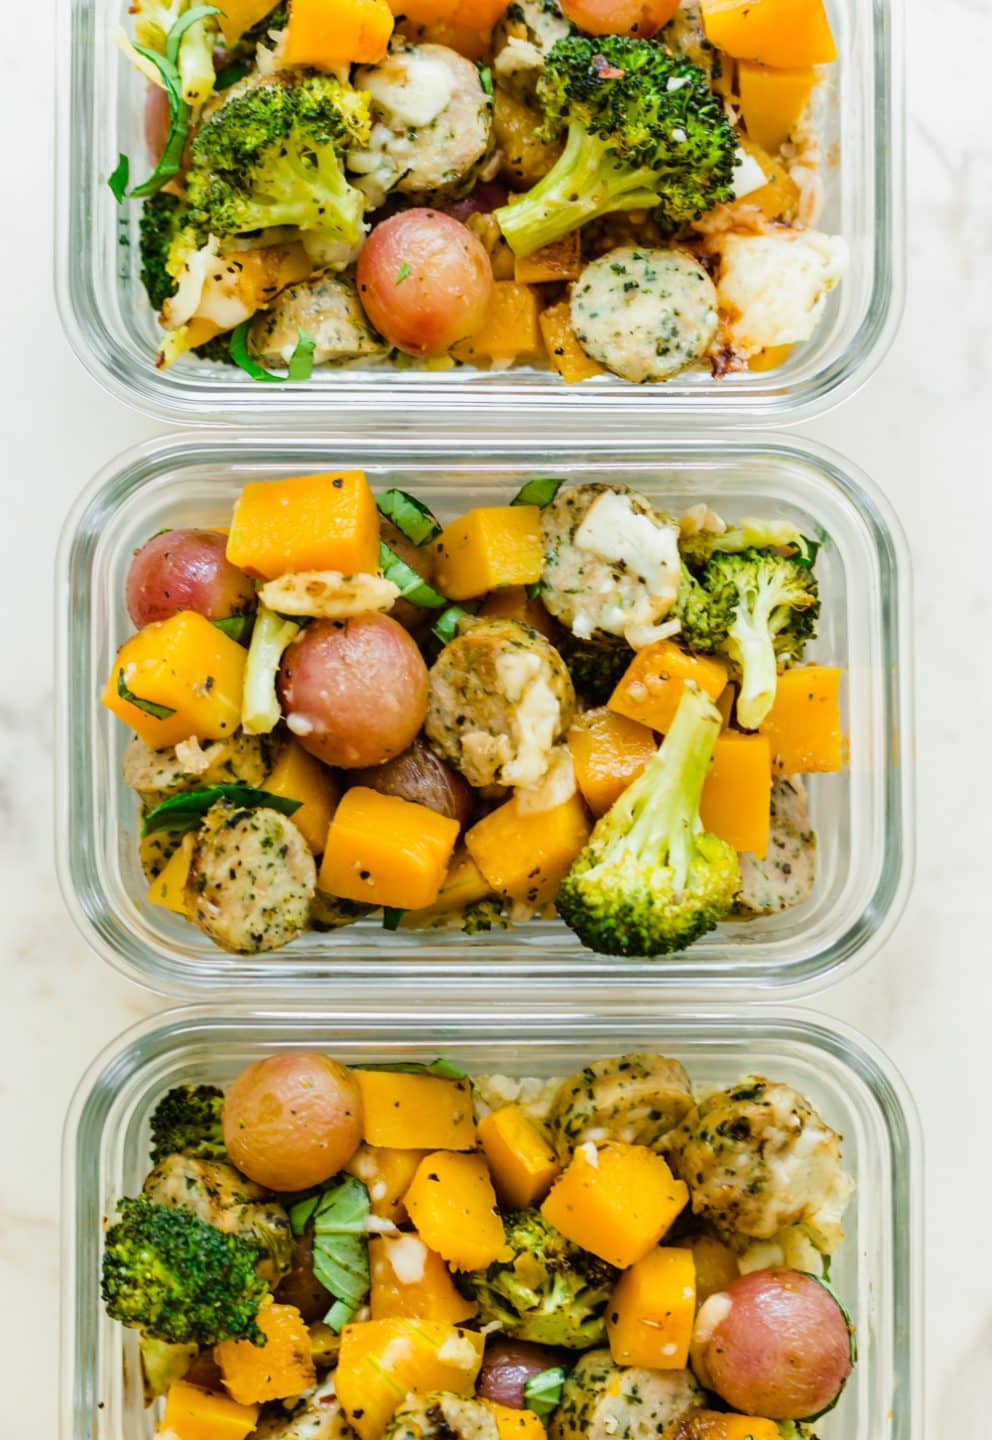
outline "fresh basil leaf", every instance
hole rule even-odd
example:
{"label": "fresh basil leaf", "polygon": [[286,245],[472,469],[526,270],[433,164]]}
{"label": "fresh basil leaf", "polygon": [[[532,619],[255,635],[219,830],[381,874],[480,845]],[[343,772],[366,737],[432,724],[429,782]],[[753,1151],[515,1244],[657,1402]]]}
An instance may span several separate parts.
{"label": "fresh basil leaf", "polygon": [[226,800],[233,805],[249,808],[268,808],[289,816],[301,807],[301,801],[271,794],[263,789],[237,784],[222,784],[173,796],[154,807],[145,815],[142,832],[143,836],[162,830],[180,834],[197,828],[202,818],[213,805]]}
{"label": "fresh basil leaf", "polygon": [[241,62],[234,62],[224,67],[217,73],[214,84],[214,91],[219,92],[224,91],[238,82],[250,73],[249,68]]}
{"label": "fresh basil leaf", "polygon": [[822,1260],[822,1280],[829,1284],[831,1272],[832,1258],[829,1254],[823,1254],[821,1258]]}
{"label": "fresh basil leaf", "polygon": [[410,275],[410,267],[407,261],[403,261],[399,267],[394,284],[399,285]]}
{"label": "fresh basil leaf", "polygon": [[219,630],[230,638],[240,643],[244,643],[250,638],[254,624],[254,615],[234,615],[221,619],[214,619],[210,622]]}
{"label": "fresh basil leaf", "polygon": [[551,502],[564,482],[563,478],[546,477],[532,479],[525,484],[510,501],[510,505],[531,505],[543,508]]}
{"label": "fresh basil leaf", "polygon": [[379,565],[385,577],[398,587],[401,596],[421,608],[442,609],[448,605],[447,599],[432,587],[410,566],[404,561],[384,542],[380,541],[379,552]]}
{"label": "fresh basil leaf", "polygon": [[822,547],[823,541],[819,539],[813,539],[803,536],[798,543],[798,551],[793,558],[796,564],[809,570],[814,568],[819,551]]}
{"label": "fresh basil leaf", "polygon": [[395,525],[407,539],[418,546],[427,544],[441,533],[441,525],[427,506],[410,494],[398,488],[390,488],[378,496],[377,505],[381,514]]}
{"label": "fresh basil leaf", "polygon": [[525,1382],[524,1391],[525,1407],[543,1418],[552,1413],[561,1402],[566,1373],[562,1366],[550,1368],[532,1377]]}
{"label": "fresh basil leaf", "polygon": [[126,197],[130,176],[129,160],[127,155],[121,153],[116,168],[108,178],[108,184],[118,204],[121,204]]}
{"label": "fresh basil leaf", "polygon": [[320,1196],[312,1214],[314,1275],[336,1299],[352,1310],[357,1309],[368,1293],[370,1284],[368,1245],[369,1194],[365,1185],[355,1177],[348,1175],[330,1185]]}
{"label": "fresh basil leaf", "polygon": [[176,713],[175,709],[140,697],[130,690],[125,681],[123,668],[118,670],[117,687],[117,692],[120,697],[140,710],[154,718],[162,720],[170,717]]}
{"label": "fresh basil leaf", "polygon": [[314,366],[314,355],[316,347],[316,340],[301,328],[298,327],[298,342],[289,363],[287,377],[290,382],[305,382],[311,378]]}
{"label": "fresh basil leaf", "polygon": [[179,55],[183,36],[193,25],[210,16],[224,13],[218,7],[207,4],[192,7],[182,14],[171,27],[167,36],[165,54],[167,59],[174,65],[178,65]]}
{"label": "fresh basil leaf", "polygon": [[489,97],[493,97],[494,91],[492,71],[489,65],[479,65],[479,77],[482,88]]}
{"label": "fresh basil leaf", "polygon": [[375,1071],[416,1075],[423,1075],[452,1080],[463,1080],[467,1078],[466,1072],[441,1056],[427,1064],[420,1062],[395,1062],[357,1063],[350,1066],[352,1070]]}
{"label": "fresh basil leaf", "polygon": [[130,191],[131,198],[143,198],[157,192],[180,171],[192,113],[191,107],[183,100],[181,79],[176,64],[159,53],[135,43],[134,50],[157,68],[162,78],[168,101],[170,126],[164,149],[158,163],[150,176]]}
{"label": "fresh basil leaf", "polygon": [[540,580],[526,584],[525,589],[527,597],[531,599],[539,598],[542,592],[543,586],[543,581]]}
{"label": "fresh basil leaf", "polygon": [[318,1193],[299,1202],[290,1208],[288,1213],[292,1232],[297,1237],[302,1236],[322,1196]]}
{"label": "fresh basil leaf", "polygon": [[341,1300],[336,1300],[329,1310],[324,1318],[324,1322],[337,1334],[352,1320],[359,1307],[349,1305]]}
{"label": "fresh basil leaf", "polygon": [[446,608],[437,619],[432,627],[432,633],[444,644],[450,643],[456,636],[459,622],[475,612],[453,603]]}
{"label": "fresh basil leaf", "polygon": [[406,912],[404,908],[388,907],[383,907],[383,918],[382,920],[383,928],[389,931],[396,931],[398,928],[402,919]]}

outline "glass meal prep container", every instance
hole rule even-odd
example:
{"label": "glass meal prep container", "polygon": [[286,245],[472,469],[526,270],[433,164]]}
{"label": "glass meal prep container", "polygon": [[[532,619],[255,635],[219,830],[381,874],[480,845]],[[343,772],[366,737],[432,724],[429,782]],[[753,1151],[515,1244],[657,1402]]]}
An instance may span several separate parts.
{"label": "glass meal prep container", "polygon": [[[912,748],[905,553],[898,527],[866,479],[825,448],[778,438],[669,441],[651,448],[533,450],[504,443],[479,456],[453,444],[416,445],[403,438],[370,442],[182,436],[150,442],[112,461],[81,499],[67,525],[60,558],[59,843],[62,886],[75,921],[103,956],[135,980],[163,993],[202,997],[233,985],[280,996],[321,993],[329,981],[401,986],[490,985],[494,965],[511,980],[651,982],[672,994],[714,991],[749,998],[781,988],[810,989],[871,953],[899,916],[910,869]],[[818,876],[813,894],[801,905],[775,916],[724,925],[682,954],[652,961],[599,956],[585,949],[561,921],[543,919],[469,938],[458,929],[389,932],[377,915],[329,934],[308,933],[276,953],[237,957],[219,949],[191,923],[148,901],[138,853],[139,807],[120,770],[130,732],[99,703],[116,651],[131,630],[124,604],[125,576],[133,550],[165,527],[225,525],[245,481],[337,468],[363,468],[376,491],[396,485],[417,494],[444,520],[472,506],[510,497],[528,476],[624,480],[673,514],[705,499],[728,517],[771,513],[825,539],[817,561],[822,607],[818,636],[806,658],[843,667],[842,717],[851,759],[845,772],[808,777],[812,820],[818,834]]]}
{"label": "glass meal prep container", "polygon": [[440,1053],[469,1072],[565,1077],[593,1059],[648,1049],[676,1057],[686,1065],[697,1092],[756,1072],[791,1085],[808,1097],[843,1138],[845,1166],[857,1184],[844,1220],[845,1241],[833,1257],[830,1282],[853,1315],[859,1359],[836,1409],[815,1424],[822,1440],[913,1440],[923,1434],[920,1322],[922,1313],[919,1172],[920,1142],[913,1108],[900,1078],[880,1053],[854,1031],[810,1013],[682,1014],[655,1009],[650,1018],[617,1012],[531,1006],[494,1015],[466,1007],[381,1013],[376,997],[352,996],[346,1009],[261,1013],[193,1008],[144,1022],[121,1037],[97,1060],[81,1085],[68,1118],[64,1154],[62,1283],[63,1289],[62,1440],[150,1440],[155,1416],[143,1403],[136,1334],[109,1320],[101,1309],[99,1280],[102,1227],[123,1194],[137,1194],[149,1167],[149,1116],[169,1087],[187,1081],[226,1084],[247,1064],[277,1050],[321,1048],[344,1061],[432,1060]]}
{"label": "glass meal prep container", "polygon": [[448,372],[375,367],[318,370],[305,385],[260,385],[235,368],[187,358],[168,372],[155,369],[158,330],[139,278],[138,203],[117,206],[106,182],[123,151],[141,168],[145,84],[111,42],[112,28],[127,21],[127,0],[62,0],[60,8],[58,289],[62,318],[72,345],[90,372],[122,400],[166,419],[196,423],[233,418],[271,423],[290,418],[315,425],[364,415],[445,416],[476,428],[508,414],[598,426],[683,417],[753,423],[796,419],[838,400],[869,374],[894,330],[902,302],[902,93],[900,0],[827,0],[839,54],[832,76],[823,129],[825,204],[818,228],[845,237],[850,263],[815,336],[776,371],[736,373],[717,382],[701,371],[680,376],[663,385],[639,387],[609,376],[568,387],[550,372],[525,368],[486,373],[465,366]]}

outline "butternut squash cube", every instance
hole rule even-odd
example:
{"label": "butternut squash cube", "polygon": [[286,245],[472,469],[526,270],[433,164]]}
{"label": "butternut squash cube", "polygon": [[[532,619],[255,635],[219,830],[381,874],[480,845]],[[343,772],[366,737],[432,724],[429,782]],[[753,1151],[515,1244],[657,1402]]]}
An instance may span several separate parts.
{"label": "butternut squash cube", "polygon": [[740,1414],[699,1410],[691,1412],[682,1418],[673,1437],[678,1440],[781,1440],[782,1431],[776,1422],[764,1418],[745,1416]]}
{"label": "butternut squash cube", "polygon": [[460,1294],[441,1256],[430,1249],[416,1233],[394,1236],[381,1236],[371,1239],[369,1246],[371,1281],[370,1303],[373,1320],[401,1317],[446,1322],[456,1324],[471,1318],[477,1313],[477,1305]]}
{"label": "butternut squash cube", "polygon": [[695,1313],[695,1268],[692,1252],[686,1249],[656,1247],[627,1270],[616,1284],[607,1307],[607,1331],[612,1358],[617,1365],[646,1367],[654,1370],[683,1369],[687,1366]]}
{"label": "butternut squash cube", "polygon": [[417,1320],[398,1317],[344,1326],[335,1380],[337,1396],[359,1440],[379,1440],[396,1409],[410,1392],[442,1391],[471,1396],[482,1363],[485,1337],[443,1322]]}
{"label": "butternut squash cube", "polygon": [[653,730],[604,706],[579,713],[568,734],[567,740],[575,769],[576,779],[588,807],[597,818],[606,813],[632,781],[640,775],[658,748]]}
{"label": "butternut squash cube", "polygon": [[362,1181],[368,1189],[371,1213],[398,1226],[405,1224],[408,1218],[403,1198],[413,1179],[420,1161],[427,1152],[421,1149],[375,1146],[362,1143],[345,1167],[346,1171]]}
{"label": "butternut squash cube", "polygon": [[340,786],[331,771],[306,751],[294,739],[284,747],[263,786],[270,793],[302,802],[301,807],[292,814],[292,820],[315,855],[320,855],[324,849],[332,816],[340,795]]}
{"label": "butternut squash cube", "polygon": [[[782,160],[771,156],[751,137],[744,135],[741,139],[741,146],[760,166],[766,178],[765,184],[750,192],[745,198],[746,204],[757,206],[768,221],[784,219],[794,214],[799,204],[799,189]],[[788,347],[770,347],[774,349],[783,349]]]}
{"label": "butternut squash cube", "polygon": [[487,815],[465,834],[465,843],[476,864],[494,890],[539,909],[553,900],[566,872],[587,841],[591,827],[583,802],[578,795],[549,810],[522,812],[515,797]]}
{"label": "butternut squash cube", "polygon": [[[150,623],[126,642],[118,653],[102,697],[103,704],[154,748],[164,748],[193,737],[201,741],[229,738],[240,726],[244,668],[247,651],[197,612],[183,611],[164,621]],[[141,707],[140,701],[172,713],[156,715]],[[132,693],[134,701],[128,699],[122,690]]]}
{"label": "butternut squash cube", "polygon": [[588,1141],[576,1149],[570,1162],[540,1209],[545,1218],[569,1239],[618,1268],[625,1269],[645,1256],[669,1229],[688,1201],[688,1190],[683,1181],[674,1178],[666,1162],[645,1146],[612,1141],[598,1147]]}
{"label": "butternut squash cube", "polygon": [[520,283],[529,284],[564,282],[576,280],[581,272],[582,265],[580,249],[579,232],[573,231],[556,241],[522,257],[515,256],[515,280]]}
{"label": "butternut squash cube", "polygon": [[513,619],[528,625],[553,642],[559,637],[555,624],[539,597],[528,595],[524,585],[510,585],[495,590],[485,598],[477,613],[484,618],[504,618]]}
{"label": "butternut squash cube", "polygon": [[475,508],[444,528],[434,543],[435,563],[434,579],[437,587],[448,597],[457,601],[473,598],[502,586],[531,584],[540,578],[544,561],[539,506],[514,505]]}
{"label": "butternut squash cube", "polygon": [[572,323],[570,307],[567,301],[562,301],[543,310],[540,315],[539,321],[543,339],[551,367],[559,373],[568,385],[605,373],[605,369],[582,348]]}
{"label": "butternut squash cube", "polygon": [[754,372],[767,372],[781,367],[787,362],[795,347],[791,343],[777,346],[769,346],[747,359],[747,368]]}
{"label": "butternut squash cube", "polygon": [[434,920],[464,909],[491,897],[493,889],[464,848],[458,848],[454,853],[435,901],[425,909],[409,912],[402,922],[404,928],[419,928],[428,925]]}
{"label": "butternut squash cube", "polygon": [[377,63],[385,56],[394,24],[393,14],[386,0],[290,0],[289,18],[286,35],[283,63],[326,70],[353,63]]}
{"label": "butternut squash cube", "polygon": [[288,477],[280,480],[247,483],[236,503],[226,552],[228,560],[255,576],[270,580],[291,573],[314,570],[332,570],[344,574],[377,573],[379,566],[379,517],[374,498],[363,471],[347,471]]}
{"label": "butternut squash cube", "polygon": [[171,1385],[168,1392],[163,1415],[156,1434],[176,1440],[244,1440],[257,1425],[258,1407],[254,1405],[242,1405],[222,1394],[211,1392],[181,1379]]}
{"label": "butternut squash cube", "polygon": [[388,1071],[355,1070],[363,1102],[363,1137],[367,1145],[397,1149],[414,1147],[423,1151],[472,1149],[477,1141],[470,1086],[466,1080],[451,1080],[439,1077]]}
{"label": "butternut squash cube", "polygon": [[707,1234],[700,1234],[671,1242],[692,1252],[694,1262],[697,1310],[711,1294],[723,1292],[740,1274],[738,1258],[733,1250],[715,1237]]}
{"label": "butternut squash cube", "polygon": [[149,884],[146,898],[152,903],[186,917],[191,914],[185,898],[185,888],[196,833],[188,833],[183,839],[156,878]]}
{"label": "butternut squash cube", "polygon": [[405,1203],[411,1219],[421,1237],[453,1267],[462,1270],[484,1269],[506,1251],[505,1233],[485,1159],[480,1154],[462,1154],[447,1150],[426,1156],[419,1166],[413,1182],[405,1197]]}
{"label": "butternut squash cube", "polygon": [[716,657],[690,655],[671,641],[661,640],[639,651],[622,677],[608,703],[608,709],[664,734],[670,727],[682,697],[686,681],[693,680],[714,702],[726,686],[729,673],[726,664]]}
{"label": "butternut squash cube", "polygon": [[739,60],[754,60],[773,67],[792,68],[832,63],[837,59],[837,51],[823,0],[701,0],[702,17],[707,38],[718,49]]}
{"label": "butternut squash cube", "polygon": [[731,844],[739,852],[749,852],[762,859],[766,855],[769,837],[771,793],[771,749],[766,735],[725,731],[717,739],[711,764],[701,795],[700,813],[704,828]]}
{"label": "butternut squash cube", "polygon": [[545,1197],[560,1168],[554,1150],[520,1105],[510,1104],[488,1113],[478,1124],[478,1133],[498,1197],[503,1204],[519,1209],[532,1207]]}
{"label": "butternut squash cube", "polygon": [[327,833],[318,885],[321,890],[350,900],[403,909],[418,909],[431,905],[437,898],[459,831],[458,821],[444,816],[425,806],[356,785],[345,793],[336,810]]}
{"label": "butternut squash cube", "polygon": [[775,699],[771,709],[759,729],[769,739],[773,767],[776,774],[790,774],[840,771],[844,765],[844,748],[840,717],[839,692],[842,671],[834,667],[807,665],[786,671],[778,677]]}
{"label": "butternut squash cube", "polygon": [[450,353],[457,359],[469,364],[485,366],[494,363],[511,363],[526,365],[543,358],[543,345],[539,323],[540,303],[539,293],[534,287],[511,280],[496,280],[493,287],[493,295],[483,327],[477,334],[454,345]]}
{"label": "butternut squash cube", "polygon": [[224,8],[216,19],[225,43],[229,47],[234,45],[246,31],[268,15],[272,9],[272,0],[224,0]]}
{"label": "butternut squash cube", "polygon": [[298,1309],[292,1306],[274,1303],[261,1307],[256,1322],[266,1336],[266,1343],[261,1346],[239,1339],[224,1340],[214,1347],[214,1358],[220,1369],[225,1387],[233,1399],[243,1406],[296,1396],[316,1384],[316,1375],[307,1328]]}
{"label": "butternut squash cube", "polygon": [[521,1410],[490,1401],[489,1404],[495,1415],[498,1431],[499,1440],[546,1440],[547,1431],[540,1417],[532,1410]]}
{"label": "butternut squash cube", "polygon": [[741,109],[748,135],[770,154],[775,154],[788,139],[807,105],[816,77],[816,70],[809,66],[792,69],[777,69],[750,61],[741,61],[738,66],[739,90]]}

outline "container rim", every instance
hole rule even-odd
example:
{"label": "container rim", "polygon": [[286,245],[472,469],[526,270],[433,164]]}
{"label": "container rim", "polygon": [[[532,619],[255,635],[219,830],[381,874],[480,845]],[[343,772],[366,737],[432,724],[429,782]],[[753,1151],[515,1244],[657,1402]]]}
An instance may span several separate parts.
{"label": "container rim", "polygon": [[892,1328],[893,1368],[904,1382],[894,1395],[886,1432],[894,1440],[920,1440],[924,1432],[923,1318],[923,1136],[917,1108],[904,1076],[884,1051],[860,1031],[833,1016],[797,1007],[677,1008],[653,1004],[650,996],[581,1008],[547,995],[528,1002],[526,1010],[493,1012],[470,999],[465,1007],[453,996],[443,1006],[384,1007],[377,997],[355,993],[329,1010],[293,1005],[264,1011],[247,1006],[186,1006],[148,1017],[126,1029],[102,1049],[81,1076],[69,1106],[62,1136],[60,1202],[61,1292],[60,1303],[60,1440],[92,1440],[75,1429],[76,1341],[78,1330],[92,1321],[81,1293],[78,1236],[84,1198],[76,1151],[78,1134],[89,1116],[105,1117],[109,1098],[138,1067],[134,1053],[143,1041],[157,1054],[208,1025],[231,1031],[241,1023],[275,1024],[309,1019],[324,1026],[471,1024],[480,1038],[539,1039],[553,1022],[591,1037],[648,1013],[668,1027],[686,1025],[700,1031],[726,1026],[738,1040],[749,1036],[801,1041],[828,1053],[854,1073],[879,1112],[888,1142],[887,1166],[892,1181],[889,1213],[892,1253]]}
{"label": "container rim", "polygon": [[[85,86],[87,57],[94,39],[88,25],[87,0],[57,0],[57,22],[63,38],[56,52],[55,294],[62,327],[75,356],[101,388],[134,410],[173,424],[215,427],[218,413],[250,428],[271,429],[290,419],[298,430],[324,431],[329,413],[336,428],[360,432],[370,416],[405,417],[412,427],[449,426],[466,434],[500,434],[510,417],[541,425],[544,438],[564,437],[581,423],[589,434],[622,434],[632,421],[657,434],[690,419],[704,426],[790,426],[828,411],[853,396],[877,369],[898,332],[905,302],[906,85],[904,0],[872,0],[876,96],[872,152],[876,159],[869,178],[873,195],[872,287],[857,329],[844,348],[807,380],[787,389],[770,380],[759,388],[674,392],[662,385],[649,392],[632,385],[605,388],[576,386],[531,391],[494,380],[468,387],[431,376],[430,382],[394,370],[390,385],[354,385],[308,391],[305,385],[289,386],[259,405],[250,386],[237,379],[211,387],[207,399],[175,373],[167,382],[160,371],[130,376],[117,363],[115,334],[81,278],[85,270],[81,240],[91,230],[90,215],[95,196],[89,172],[75,185],[72,154],[73,108]],[[656,394],[657,405],[644,404],[645,394]]]}
{"label": "container rim", "polygon": [[[865,964],[895,929],[907,899],[914,861],[913,683],[909,627],[911,582],[905,537],[891,506],[864,473],[826,445],[808,439],[747,431],[731,438],[707,434],[664,438],[665,450],[685,456],[718,448],[729,464],[737,456],[765,454],[820,469],[868,526],[880,558],[884,602],[881,613],[884,667],[879,680],[884,725],[898,728],[898,762],[887,765],[883,802],[891,837],[875,891],[866,908],[831,945],[810,956],[801,953],[791,964],[740,965],[735,973],[659,977],[659,988],[670,1002],[705,994],[747,1001],[759,993],[795,996],[813,993]],[[149,965],[124,952],[113,932],[113,916],[101,899],[77,885],[78,855],[67,842],[76,811],[72,780],[87,762],[76,700],[67,681],[72,650],[69,634],[73,556],[92,542],[100,501],[108,484],[131,471],[128,484],[115,497],[120,504],[143,483],[143,466],[152,462],[162,469],[189,456],[201,463],[257,459],[271,446],[290,464],[295,451],[309,465],[315,449],[333,451],[340,460],[371,448],[385,464],[394,456],[406,464],[459,461],[463,447],[451,437],[426,442],[402,430],[383,428],[371,442],[348,436],[332,442],[312,436],[233,436],[225,432],[176,433],[142,442],[106,464],[80,496],[66,520],[58,550],[56,587],[60,597],[57,625],[56,780],[57,872],[65,904],[82,936],[109,963],[133,981],[156,993],[187,1000],[226,994],[233,977],[202,975],[191,959],[168,969],[154,957]],[[277,998],[288,989],[302,996],[326,995],[328,985],[358,983],[388,969],[391,989],[420,992],[425,984],[455,992],[472,972],[466,962],[436,957],[417,959],[412,947],[408,957],[366,957],[360,965],[343,950],[334,957],[339,973],[329,979],[254,973],[241,975],[257,997]],[[653,446],[628,436],[625,440],[591,446],[575,437],[554,448],[562,466],[579,459],[653,462]],[[579,993],[608,981],[625,986],[637,985],[643,977],[621,974],[601,956],[568,984]],[[531,442],[504,439],[487,446],[482,464],[524,460],[536,450]],[[534,948],[529,967],[514,978],[526,989],[542,984],[541,952]],[[487,947],[486,966],[502,957]],[[481,969],[473,979],[483,985]]]}

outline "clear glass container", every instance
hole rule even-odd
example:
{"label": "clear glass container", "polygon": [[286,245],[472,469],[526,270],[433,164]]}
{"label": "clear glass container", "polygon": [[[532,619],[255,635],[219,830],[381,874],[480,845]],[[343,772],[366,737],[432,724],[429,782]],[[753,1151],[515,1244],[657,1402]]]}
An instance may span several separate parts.
{"label": "clear glass container", "polygon": [[[569,985],[646,982],[695,999],[712,990],[746,1000],[783,987],[808,991],[867,958],[897,920],[908,884],[912,845],[912,722],[910,686],[908,563],[897,523],[864,476],[824,447],[775,437],[670,440],[648,451],[636,439],[601,453],[562,446],[540,450],[507,442],[487,444],[484,457],[455,444],[414,444],[402,437],[361,441],[180,436],[147,443],[110,463],[80,500],[67,525],[60,557],[59,811],[57,829],[63,891],[76,922],[101,954],[133,979],[163,993],[200,997],[250,986],[253,997],[325,994],[327,982],[376,982],[385,993],[470,984],[489,989],[494,968],[514,982],[557,979]],[[117,649],[131,631],[124,605],[125,574],[134,548],[164,527],[225,524],[236,494],[247,480],[339,466],[364,467],[376,489],[395,484],[415,491],[443,518],[515,491],[527,475],[625,479],[674,513],[705,499],[730,517],[772,511],[825,538],[818,560],[822,607],[819,635],[808,656],[845,668],[842,702],[851,763],[844,773],[809,777],[811,808],[820,848],[815,892],[802,905],[776,916],[723,926],[684,953],[661,961],[607,959],[584,949],[561,921],[542,920],[468,939],[457,929],[392,933],[373,918],[330,934],[307,934],[282,951],[249,958],[218,950],[194,925],[147,901],[138,855],[138,804],[120,774],[128,732],[98,701]]]}
{"label": "clear glass container", "polygon": [[918,1440],[923,1435],[921,1342],[920,1139],[913,1107],[901,1079],[882,1055],[857,1032],[809,1013],[682,1014],[657,1008],[652,996],[642,995],[635,1019],[611,1010],[609,997],[590,1014],[578,1006],[510,1006],[498,1015],[469,1007],[382,1011],[357,995],[342,1009],[272,1014],[191,1009],[146,1021],[113,1044],[94,1064],[80,1086],[69,1114],[64,1150],[62,1284],[63,1291],[62,1440],[151,1440],[155,1415],[143,1407],[135,1333],[105,1318],[98,1293],[102,1228],[122,1195],[138,1193],[149,1166],[149,1115],[167,1088],[184,1081],[226,1083],[247,1063],[278,1050],[322,1048],[347,1062],[448,1057],[470,1072],[564,1077],[594,1058],[649,1049],[677,1057],[686,1065],[697,1091],[757,1072],[788,1083],[807,1096],[843,1137],[845,1165],[858,1185],[844,1222],[845,1241],[833,1258],[830,1281],[856,1321],[859,1360],[836,1409],[815,1424],[820,1440]]}
{"label": "clear glass container", "polygon": [[465,367],[445,373],[379,367],[318,371],[306,385],[259,385],[237,369],[188,358],[167,372],[154,368],[158,327],[139,280],[137,203],[117,206],[106,183],[122,152],[130,154],[134,174],[145,164],[143,133],[144,83],[111,42],[112,29],[127,22],[128,0],[60,0],[60,33],[57,286],[63,322],[75,351],[89,371],[120,399],[163,418],[195,424],[231,420],[276,423],[281,419],[317,426],[359,424],[368,416],[416,417],[499,431],[508,415],[532,428],[556,422],[567,432],[582,424],[588,434],[691,415],[695,421],[786,423],[819,411],[848,394],[872,371],[895,328],[902,304],[903,156],[901,0],[827,0],[840,54],[826,101],[823,134],[825,202],[820,228],[844,236],[850,249],[849,268],[814,339],[796,349],[786,366],[768,373],[738,373],[717,382],[700,371],[659,386],[638,387],[607,377],[569,387],[549,372],[526,368],[487,374]]}

